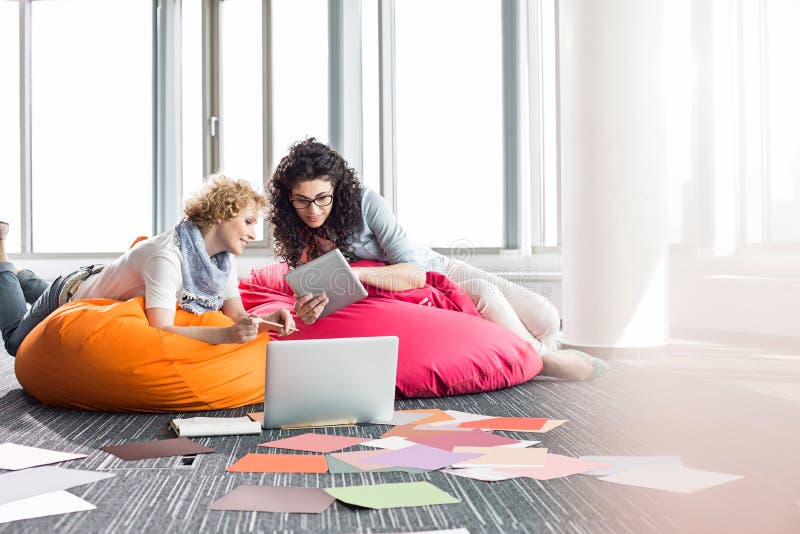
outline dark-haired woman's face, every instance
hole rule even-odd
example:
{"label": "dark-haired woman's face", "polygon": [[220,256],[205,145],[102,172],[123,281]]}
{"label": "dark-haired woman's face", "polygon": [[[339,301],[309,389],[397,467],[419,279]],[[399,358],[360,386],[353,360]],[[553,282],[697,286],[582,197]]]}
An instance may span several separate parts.
{"label": "dark-haired woman's face", "polygon": [[329,216],[333,207],[333,184],[326,175],[312,180],[299,182],[290,190],[290,195],[293,206],[301,220],[309,227],[314,228],[322,226]]}

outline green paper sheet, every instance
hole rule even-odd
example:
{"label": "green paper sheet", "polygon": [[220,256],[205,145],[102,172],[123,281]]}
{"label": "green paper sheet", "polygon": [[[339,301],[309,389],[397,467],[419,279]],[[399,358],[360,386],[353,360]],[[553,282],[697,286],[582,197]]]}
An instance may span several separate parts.
{"label": "green paper sheet", "polygon": [[364,473],[387,472],[403,472],[411,474],[417,474],[430,472],[427,470],[404,467],[391,467],[383,468],[367,471],[362,470],[330,455],[326,455],[326,459],[329,473]]}
{"label": "green paper sheet", "polygon": [[411,482],[409,483],[397,483],[341,487],[337,488],[325,488],[326,492],[337,499],[346,503],[367,508],[378,509],[457,503],[461,501],[428,482]]}

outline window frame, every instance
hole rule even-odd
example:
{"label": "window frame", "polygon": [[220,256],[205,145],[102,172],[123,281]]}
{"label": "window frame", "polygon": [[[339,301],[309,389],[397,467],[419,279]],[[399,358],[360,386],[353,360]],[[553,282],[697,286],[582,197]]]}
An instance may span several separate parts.
{"label": "window frame", "polygon": [[[768,46],[767,40],[768,28],[767,1],[760,0],[754,4],[738,0],[735,6],[736,11],[733,23],[737,37],[736,60],[742,70],[736,94],[740,102],[738,151],[741,170],[741,179],[738,185],[740,218],[739,225],[737,251],[747,254],[758,252],[770,254],[800,253],[800,242],[774,240],[771,236],[769,194],[772,178],[769,160],[771,151],[769,126],[770,120],[769,111],[772,104],[768,97],[770,62],[766,55]],[[750,73],[745,62],[748,48],[755,44],[747,39],[754,36],[756,49],[754,55],[759,59],[754,67],[757,71],[758,81],[756,94],[748,96],[745,81]],[[760,112],[758,128],[753,132],[745,129],[745,113],[748,106],[758,108]],[[748,203],[748,196],[752,193],[756,198]],[[757,173],[747,172],[754,168],[759,168]],[[746,13],[749,8],[757,13]]]}
{"label": "window frame", "polygon": [[[535,253],[558,253],[560,246],[545,246],[546,235],[553,230],[545,228],[545,174],[542,118],[544,84],[555,84],[556,96],[558,80],[547,80],[542,73],[542,4],[553,0],[501,0],[503,67],[504,246],[475,249],[476,254],[529,256]],[[182,180],[174,179],[182,173],[181,133],[181,0],[153,0],[153,174],[152,179],[153,233],[165,231],[181,216]],[[361,1],[329,0],[329,119],[331,144],[342,152],[360,173],[363,163],[361,33]],[[15,257],[52,258],[104,258],[115,254],[90,253],[33,253],[31,178],[31,52],[31,0],[20,0],[20,115],[21,252]],[[380,191],[391,207],[396,208],[395,81],[394,0],[378,0],[379,75]],[[220,106],[220,0],[202,0],[203,109],[203,171],[206,176],[221,167],[220,143],[224,135],[224,123]],[[272,83],[271,0],[262,0],[263,156],[265,179],[272,170]],[[248,254],[262,254],[273,247],[269,224],[264,220],[264,239],[254,243]],[[557,37],[557,3],[555,33]]]}

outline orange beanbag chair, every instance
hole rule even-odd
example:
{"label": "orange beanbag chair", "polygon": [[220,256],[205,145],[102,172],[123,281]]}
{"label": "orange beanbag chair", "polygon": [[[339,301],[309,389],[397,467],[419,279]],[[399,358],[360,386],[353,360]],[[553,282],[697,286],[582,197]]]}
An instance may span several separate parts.
{"label": "orange beanbag chair", "polygon": [[[15,370],[18,381],[31,396],[48,405],[89,410],[133,412],[177,412],[215,410],[243,406],[263,401],[265,374],[265,351],[269,336],[266,332],[247,344],[210,344],[150,327],[145,316],[143,297],[126,301],[100,299],[76,301],[60,307],[26,337],[16,356]],[[209,312],[199,316],[177,309],[175,324],[181,326],[226,326],[233,323],[222,312]]]}

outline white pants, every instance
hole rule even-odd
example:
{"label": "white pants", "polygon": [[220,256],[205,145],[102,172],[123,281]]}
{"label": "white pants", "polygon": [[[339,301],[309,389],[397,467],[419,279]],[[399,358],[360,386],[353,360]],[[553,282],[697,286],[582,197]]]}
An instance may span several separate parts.
{"label": "white pants", "polygon": [[483,270],[458,260],[447,258],[445,268],[445,274],[471,297],[482,317],[508,329],[531,343],[540,355],[558,349],[560,319],[558,311],[552,303],[534,291],[523,287]]}

